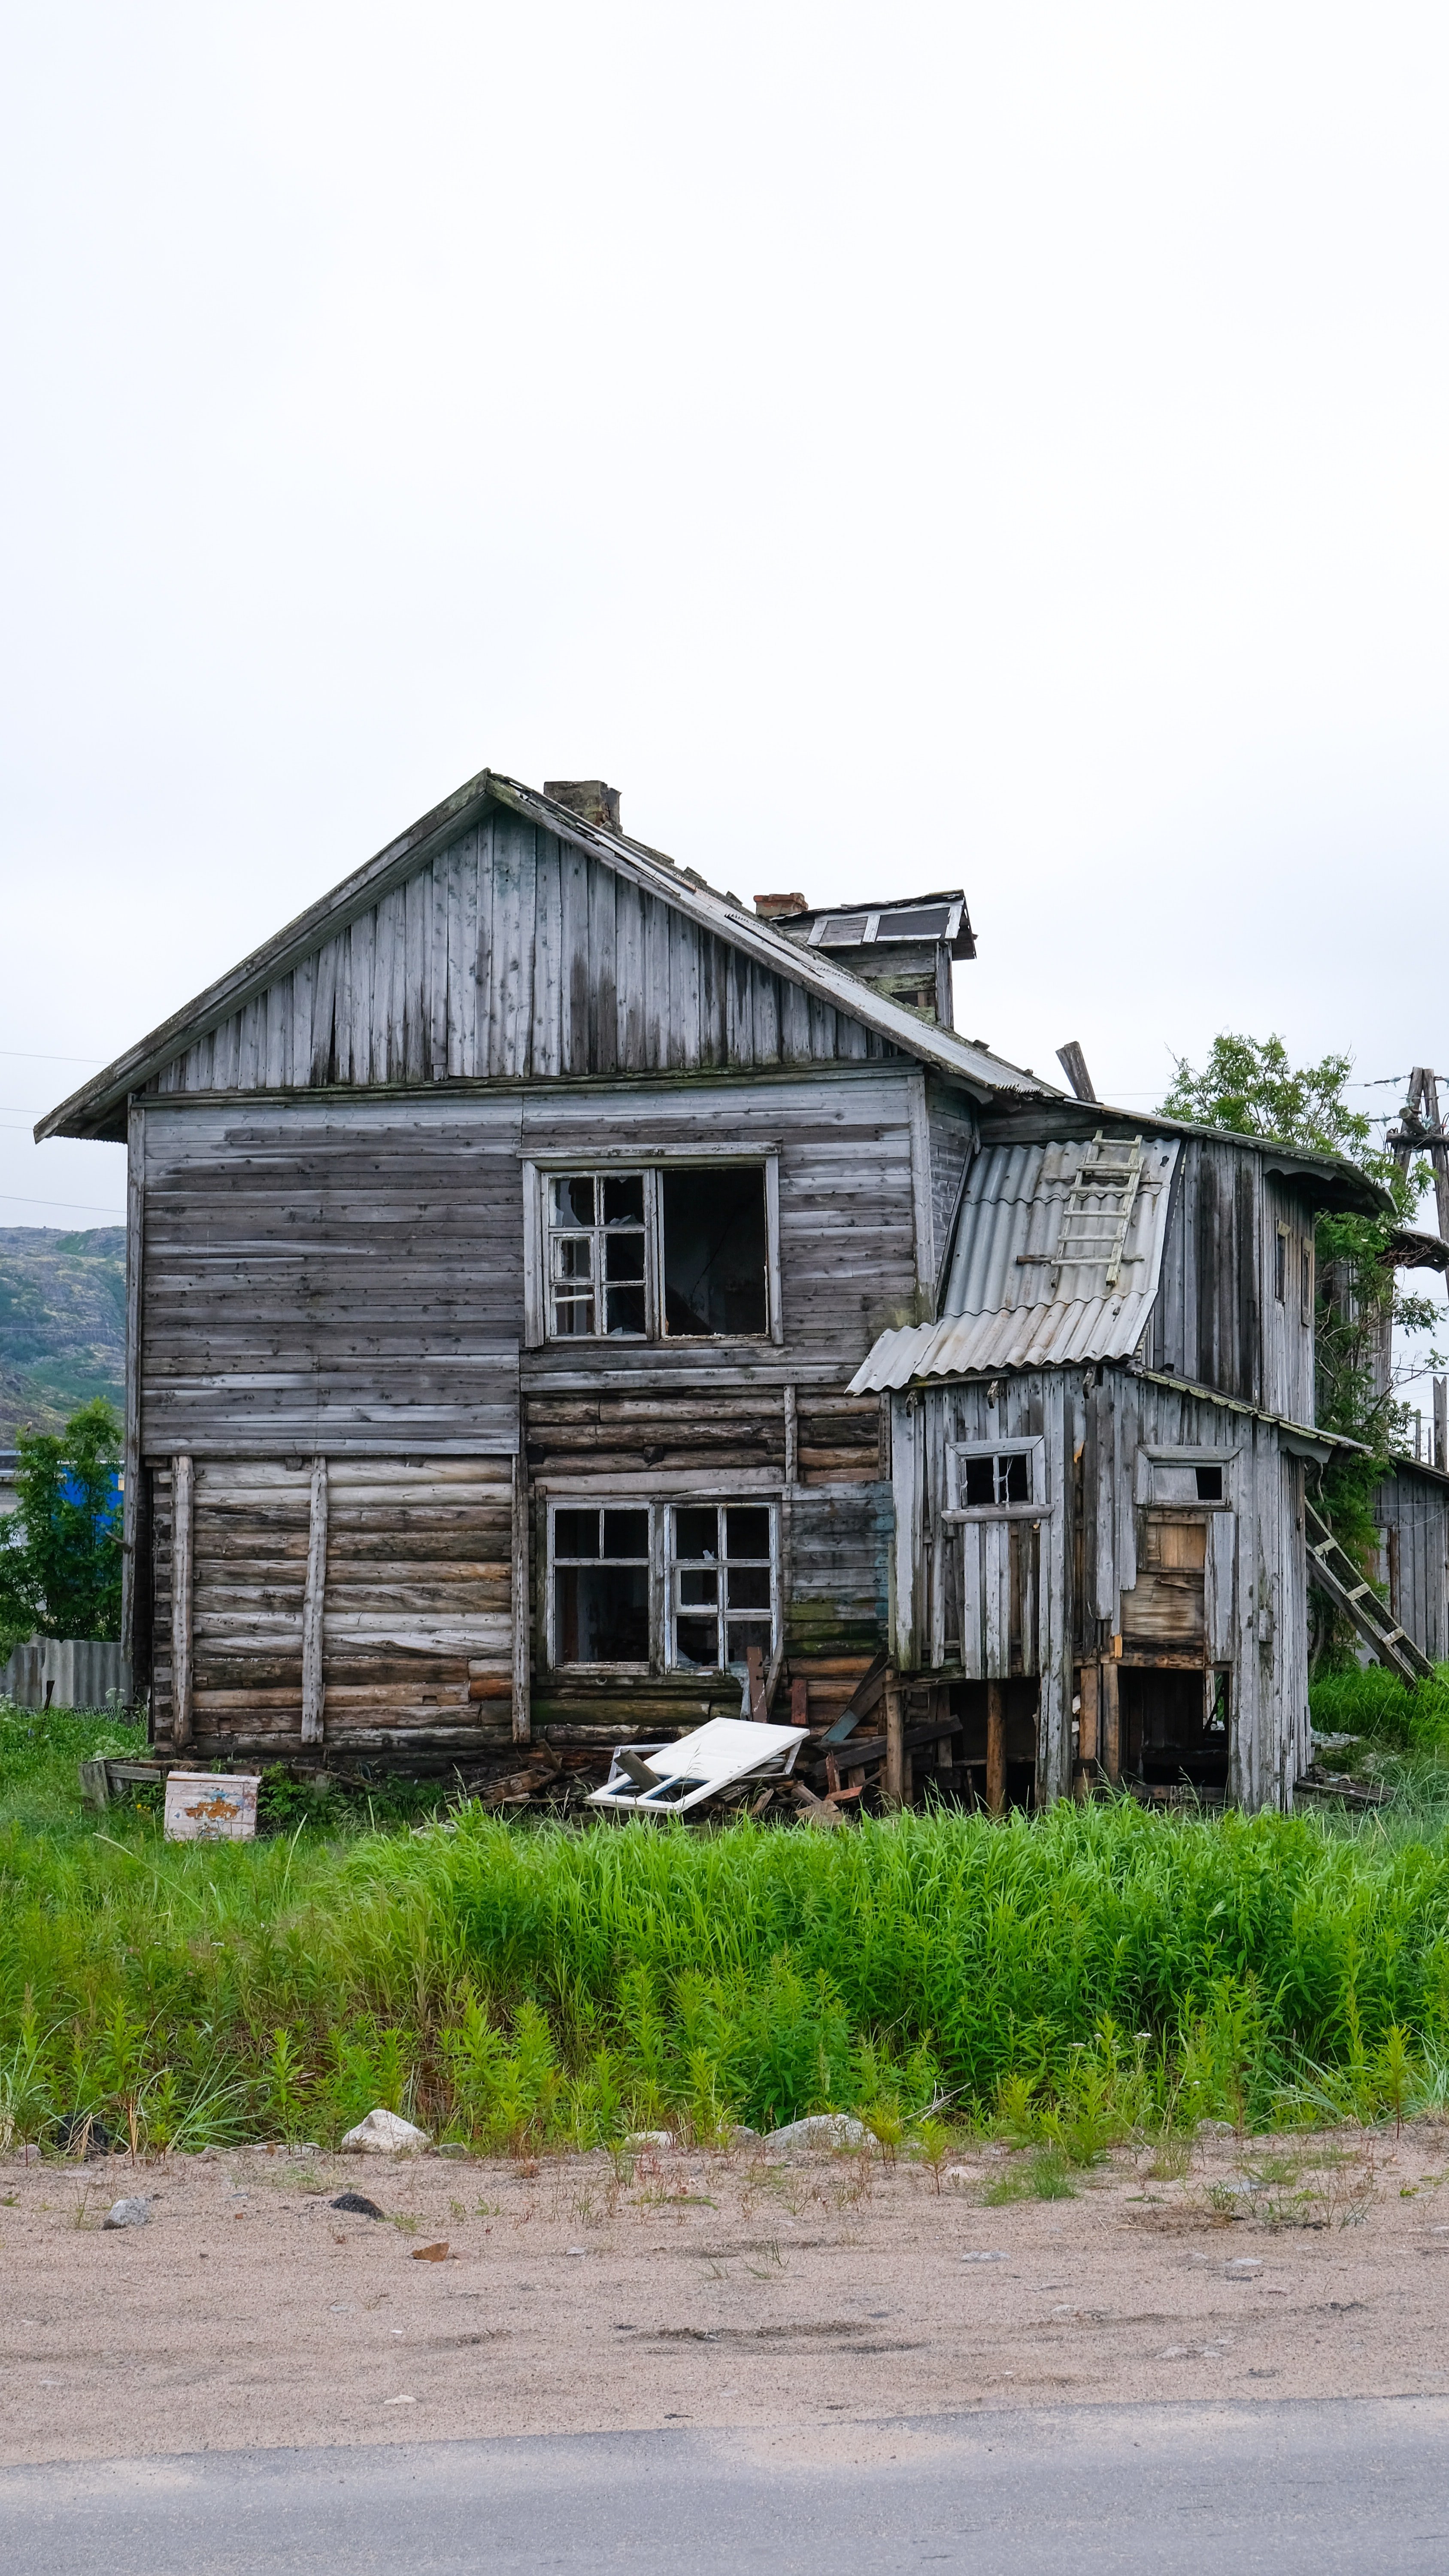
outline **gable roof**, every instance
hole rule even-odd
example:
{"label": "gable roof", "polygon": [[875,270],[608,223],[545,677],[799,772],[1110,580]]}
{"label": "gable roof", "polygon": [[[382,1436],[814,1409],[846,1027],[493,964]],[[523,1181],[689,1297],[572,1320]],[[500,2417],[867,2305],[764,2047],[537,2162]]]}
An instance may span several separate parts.
{"label": "gable roof", "polygon": [[1002,1096],[1055,1102],[1064,1097],[1057,1086],[905,1010],[826,955],[803,948],[672,860],[615,830],[591,822],[538,791],[486,768],[36,1123],[35,1138],[122,1135],[125,1103],[193,1043],[332,939],[497,805],[505,806],[634,882],[764,968],[849,1015],[905,1055],[961,1084],[981,1100]]}

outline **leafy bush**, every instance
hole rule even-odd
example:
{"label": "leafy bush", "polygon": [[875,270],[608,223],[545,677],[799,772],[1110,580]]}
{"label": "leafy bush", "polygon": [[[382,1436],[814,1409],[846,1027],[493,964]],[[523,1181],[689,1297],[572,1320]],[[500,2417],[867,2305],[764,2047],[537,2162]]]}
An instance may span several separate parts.
{"label": "leafy bush", "polygon": [[121,1427],[111,1407],[98,1397],[73,1415],[60,1436],[19,1432],[16,1477],[17,1510],[0,1521],[0,1660],[15,1643],[32,1635],[113,1640],[120,1634],[122,1550],[116,1472],[121,1453]]}
{"label": "leafy bush", "polygon": [[1434,1680],[1423,1682],[1412,1691],[1393,1673],[1376,1663],[1362,1669],[1356,1663],[1320,1676],[1309,1689],[1312,1723],[1319,1732],[1358,1735],[1402,1751],[1449,1753],[1449,1665],[1440,1665]]}

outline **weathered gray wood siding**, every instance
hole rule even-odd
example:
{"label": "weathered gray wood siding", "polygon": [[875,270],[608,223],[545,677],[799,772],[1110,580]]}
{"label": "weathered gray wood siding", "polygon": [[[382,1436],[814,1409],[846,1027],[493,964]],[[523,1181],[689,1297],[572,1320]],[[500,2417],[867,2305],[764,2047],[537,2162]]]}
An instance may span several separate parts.
{"label": "weathered gray wood siding", "polygon": [[[1175,1183],[1159,1293],[1149,1330],[1147,1365],[1179,1374],[1307,1426],[1314,1420],[1312,1312],[1305,1321],[1302,1308],[1302,1259],[1313,1254],[1313,1214],[1301,1197],[1268,1171],[1261,1155],[1217,1140],[1187,1138],[1183,1144]],[[1284,1297],[1276,1296],[1278,1228],[1285,1229]]]}
{"label": "weathered gray wood siding", "polygon": [[802,1370],[842,1386],[885,1326],[914,1320],[917,1288],[912,1068],[882,1064],[802,1076],[760,1076],[747,1081],[528,1092],[522,1101],[521,1153],[587,1159],[604,1148],[621,1165],[629,1156],[709,1154],[722,1148],[779,1157],[779,1243],[782,1343],[712,1348],[703,1342],[541,1344],[523,1354],[525,1388],[565,1379],[572,1384],[728,1384],[796,1378]]}
{"label": "weathered gray wood siding", "polygon": [[[1309,1760],[1303,1470],[1269,1422],[1113,1369],[1098,1388],[1083,1371],[1027,1371],[1000,1380],[994,1407],[983,1382],[949,1385],[891,1399],[896,1529],[893,1635],[898,1659],[906,1669],[960,1671],[966,1678],[1040,1677],[1038,1774],[1041,1796],[1063,1795],[1070,1783],[1070,1706],[1074,1660],[1099,1654],[1124,1633],[1124,1605],[1139,1585],[1140,1453],[1147,1448],[1222,1452],[1232,1508],[1208,1515],[1202,1662],[1232,1668],[1232,1798],[1246,1808],[1291,1806],[1293,1784]],[[1043,1440],[1047,1486],[1040,1518],[948,1524],[947,1445],[1024,1438]]]}
{"label": "weathered gray wood siding", "polygon": [[[469,1748],[484,1732],[508,1740],[512,1666],[511,1559],[513,1497],[511,1460],[441,1458],[330,1461],[322,1624],[323,1740],[330,1758],[387,1750]],[[191,1742],[199,1754],[285,1755],[301,1742],[304,1599],[308,1564],[312,1462],[213,1457],[197,1462],[192,1479]],[[172,1470],[153,1468],[156,1663],[153,1670],[152,1732],[164,1747],[173,1737]]]}
{"label": "weathered gray wood siding", "polygon": [[955,1220],[965,1177],[977,1144],[976,1110],[967,1095],[939,1082],[927,1081],[925,1088],[931,1194],[932,1237],[929,1249],[933,1294],[931,1314],[924,1320],[933,1320],[939,1293],[948,1266]]}
{"label": "weathered gray wood siding", "polygon": [[1416,1644],[1435,1662],[1449,1660],[1449,1477],[1405,1463],[1377,1488],[1372,1513],[1386,1540],[1384,1573],[1394,1614]]}
{"label": "weathered gray wood siding", "polygon": [[522,1207],[518,1101],[471,1098],[228,1106],[152,1103],[145,1110],[145,1205],[140,1410],[143,1454],[334,1456],[343,1452],[512,1452],[517,1442],[518,1349],[522,1323]]}
{"label": "weathered gray wood siding", "polygon": [[459,1077],[503,1081],[733,1067],[740,1069],[879,1057],[893,1050],[851,1016],[809,996],[787,976],[762,967],[594,858],[502,807],[468,830],[299,965],[187,1048],[158,1078],[161,1093],[415,1084]]}

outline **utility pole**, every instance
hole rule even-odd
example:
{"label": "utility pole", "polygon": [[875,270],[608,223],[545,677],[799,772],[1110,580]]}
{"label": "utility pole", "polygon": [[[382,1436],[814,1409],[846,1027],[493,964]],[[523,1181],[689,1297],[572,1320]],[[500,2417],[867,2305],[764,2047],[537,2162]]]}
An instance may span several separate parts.
{"label": "utility pole", "polygon": [[1449,1146],[1440,1105],[1437,1078],[1434,1069],[1420,1066],[1412,1069],[1407,1097],[1397,1128],[1390,1130],[1387,1140],[1402,1171],[1406,1173],[1416,1154],[1426,1156],[1433,1169],[1439,1237],[1449,1244]]}

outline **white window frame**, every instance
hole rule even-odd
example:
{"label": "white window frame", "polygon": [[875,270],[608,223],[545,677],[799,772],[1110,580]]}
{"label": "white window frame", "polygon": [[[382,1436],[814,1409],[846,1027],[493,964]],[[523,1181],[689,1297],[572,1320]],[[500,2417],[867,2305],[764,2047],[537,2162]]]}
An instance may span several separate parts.
{"label": "white window frame", "polygon": [[[770,1591],[768,1615],[756,1610],[740,1615],[768,1618],[770,1633],[769,1661],[783,1650],[782,1518],[779,1492],[722,1492],[717,1488],[707,1493],[677,1493],[646,1498],[634,1492],[563,1491],[546,1499],[545,1602],[546,1647],[549,1671],[572,1676],[667,1676],[687,1679],[727,1673],[738,1681],[745,1665],[708,1667],[677,1662],[677,1570],[698,1560],[681,1560],[673,1554],[674,1513],[688,1509],[763,1509],[768,1516]],[[618,1663],[563,1661],[559,1655],[556,1574],[560,1561],[554,1536],[559,1511],[626,1511],[648,1513],[649,1659]],[[707,1609],[684,1606],[683,1616],[709,1616]],[[564,1556],[563,1564],[638,1560],[580,1560]],[[727,1614],[727,1603],[716,1602],[715,1619]]]}
{"label": "white window frame", "polygon": [[[948,1523],[1018,1520],[1039,1521],[1052,1515],[1047,1485],[1045,1440],[1041,1435],[988,1440],[950,1442],[946,1449],[948,1507],[940,1517]],[[1029,1459],[1030,1499],[986,1505],[965,1505],[960,1499],[964,1484],[962,1464],[965,1460],[1023,1455]]]}
{"label": "white window frame", "polygon": [[[777,1508],[763,1496],[740,1496],[717,1498],[673,1497],[659,1507],[665,1530],[663,1561],[665,1581],[663,1659],[666,1671],[687,1673],[720,1672],[742,1675],[747,1668],[742,1660],[738,1667],[727,1662],[711,1667],[679,1663],[677,1639],[678,1620],[707,1616],[705,1609],[680,1604],[677,1576],[701,1561],[679,1558],[673,1547],[675,1517],[680,1511],[713,1508],[718,1512],[750,1508],[764,1509],[768,1515],[770,1600],[766,1615],[770,1632],[767,1662],[779,1651],[781,1640],[780,1516]],[[727,1601],[716,1600],[716,1624],[728,1617]],[[761,1617],[757,1609],[736,1615]],[[716,1560],[725,1569],[731,1561],[726,1557]],[[738,1560],[753,1567],[763,1560]],[[727,1625],[724,1640],[728,1648]]]}
{"label": "white window frame", "polygon": [[[647,1676],[654,1670],[659,1588],[657,1515],[653,1506],[637,1497],[598,1496],[591,1494],[550,1498],[547,1509],[547,1645],[550,1670],[566,1674]],[[556,1569],[559,1562],[555,1537],[557,1515],[561,1510],[571,1512],[624,1510],[645,1515],[647,1523],[647,1573],[649,1654],[643,1659],[616,1663],[564,1661],[558,1648]],[[565,1556],[562,1563],[637,1563],[639,1559],[577,1559]]]}
{"label": "white window frame", "polygon": [[[780,1257],[780,1148],[774,1143],[751,1148],[694,1148],[667,1151],[616,1149],[534,1154],[523,1159],[525,1344],[530,1348],[548,1347],[582,1354],[620,1348],[634,1353],[643,1347],[754,1349],[784,1342]],[[663,1172],[742,1167],[762,1172],[765,1202],[766,1330],[760,1335],[672,1336],[664,1332],[660,1292],[664,1271],[662,1193],[658,1182]],[[644,1179],[645,1332],[613,1336],[604,1331],[575,1335],[554,1333],[550,1267],[550,1183],[574,1175],[600,1181],[638,1175]]]}
{"label": "white window frame", "polygon": [[[1137,1501],[1140,1506],[1164,1510],[1210,1513],[1234,1510],[1234,1468],[1240,1452],[1237,1448],[1143,1446],[1137,1451]],[[1175,1498],[1153,1492],[1153,1468],[1194,1469],[1200,1466],[1221,1468],[1223,1477],[1223,1496],[1217,1501],[1194,1497]]]}

